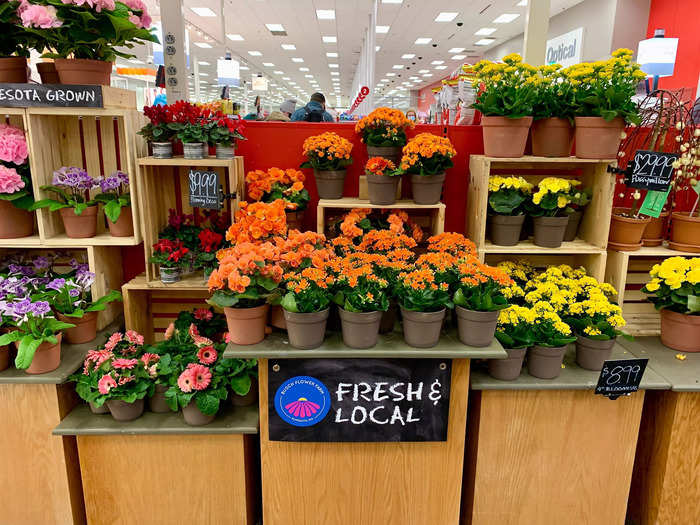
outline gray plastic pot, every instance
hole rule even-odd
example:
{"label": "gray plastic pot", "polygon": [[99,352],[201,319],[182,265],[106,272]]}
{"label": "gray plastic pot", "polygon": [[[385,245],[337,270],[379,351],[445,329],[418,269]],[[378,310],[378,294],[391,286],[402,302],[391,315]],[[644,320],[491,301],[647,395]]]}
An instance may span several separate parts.
{"label": "gray plastic pot", "polygon": [[555,347],[544,347],[536,345],[530,349],[528,356],[528,372],[531,376],[543,379],[553,379],[557,377],[561,374],[561,367],[567,346]]}
{"label": "gray plastic pot", "polygon": [[523,226],[525,219],[525,215],[517,215],[513,216],[501,215],[490,215],[488,219],[489,229],[489,236],[491,241],[494,245],[505,246],[514,246],[519,242]]}
{"label": "gray plastic pot", "polygon": [[182,410],[185,422],[189,425],[194,426],[202,426],[211,423],[215,418],[217,414],[210,415],[206,415],[201,412],[193,398]]}
{"label": "gray plastic pot", "polygon": [[444,181],[446,177],[445,173],[433,175],[421,175],[413,174],[411,178],[413,199],[416,204],[427,205],[437,204],[440,200]]}
{"label": "gray plastic pot", "polygon": [[105,414],[109,414],[111,412],[106,404],[106,403],[98,407],[95,403],[91,402],[90,401],[89,406],[91,413],[99,415]]}
{"label": "gray plastic pot", "polygon": [[300,349],[311,349],[318,348],[323,343],[325,335],[326,325],[329,314],[329,307],[319,312],[307,313],[296,313],[283,310],[286,323],[290,346]]}
{"label": "gray plastic pot", "polygon": [[573,241],[576,237],[578,231],[582,216],[582,211],[576,210],[568,215],[568,221],[563,240],[567,242]]}
{"label": "gray plastic pot", "polygon": [[368,156],[368,158],[379,157],[392,161],[397,167],[401,159],[402,153],[402,147],[391,147],[393,146],[385,147],[376,147],[367,145],[366,147]]}
{"label": "gray plastic pot", "polygon": [[403,330],[405,342],[410,346],[420,348],[430,348],[436,346],[439,341],[446,308],[435,312],[420,312],[408,310],[402,306],[400,307],[403,320]]}
{"label": "gray plastic pot", "polygon": [[610,358],[615,343],[615,339],[605,340],[596,340],[581,336],[578,336],[576,343],[576,363],[582,368],[589,370],[598,371],[602,370],[604,361]]}
{"label": "gray plastic pot", "polygon": [[400,177],[396,176],[377,175],[372,173],[367,173],[368,194],[370,203],[376,205],[390,205],[395,204],[397,188]]}
{"label": "gray plastic pot", "polygon": [[165,397],[165,393],[168,389],[168,386],[159,384],[155,384],[155,390],[153,396],[149,398],[149,407],[151,412],[158,413],[168,413],[172,411],[166,402]]}
{"label": "gray plastic pot", "polygon": [[496,379],[506,381],[511,381],[517,379],[520,375],[527,348],[516,348],[512,349],[504,349],[509,356],[504,359],[490,359],[488,362],[488,371],[490,376]]}
{"label": "gray plastic pot", "polygon": [[369,312],[350,312],[340,307],[339,311],[341,322],[343,342],[350,348],[365,349],[374,347],[377,344],[379,328],[383,312],[379,311]]}
{"label": "gray plastic pot", "polygon": [[128,403],[120,400],[108,400],[106,403],[113,418],[118,421],[129,421],[139,418],[143,413],[145,404],[143,398],[137,400],[132,403]]}
{"label": "gray plastic pot", "polygon": [[454,306],[458,321],[458,333],[460,341],[466,345],[476,347],[485,347],[490,345],[493,339],[497,324],[499,315],[499,311],[487,312],[476,311],[464,308],[460,306]]}
{"label": "gray plastic pot", "polygon": [[569,220],[568,216],[562,217],[536,217],[533,219],[534,225],[534,237],[533,241],[535,245],[543,247],[557,248],[561,246]]}
{"label": "gray plastic pot", "polygon": [[320,199],[331,199],[333,200],[342,198],[343,194],[344,182],[346,175],[346,170],[323,171],[314,169],[314,174],[318,193]]}

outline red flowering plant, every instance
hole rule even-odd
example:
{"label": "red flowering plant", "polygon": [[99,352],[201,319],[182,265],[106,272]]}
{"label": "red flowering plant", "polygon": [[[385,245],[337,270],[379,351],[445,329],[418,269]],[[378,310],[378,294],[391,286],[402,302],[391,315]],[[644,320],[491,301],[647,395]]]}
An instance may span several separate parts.
{"label": "red flowering plant", "polygon": [[224,238],[222,234],[216,232],[208,228],[200,231],[198,235],[199,245],[195,255],[195,269],[204,269],[205,277],[209,275],[213,269],[216,261],[216,253],[221,247]]}
{"label": "red flowering plant", "polygon": [[181,241],[174,241],[167,239],[160,239],[157,243],[153,245],[153,253],[149,260],[150,263],[157,264],[164,268],[181,268],[188,265],[190,261],[189,257],[186,257],[190,250],[184,246]]}
{"label": "red flowering plant", "polygon": [[144,139],[150,142],[170,142],[176,132],[168,126],[173,122],[173,114],[170,106],[166,105],[155,105],[153,106],[145,106],[143,109],[144,114],[150,121],[142,127],[138,134],[144,137]]}
{"label": "red flowering plant", "polygon": [[234,145],[236,140],[246,140],[246,138],[242,133],[245,127],[244,120],[237,118],[229,118],[219,111],[213,114],[210,118],[207,126],[208,130],[208,140],[210,144],[220,144],[227,147]]}
{"label": "red flowering plant", "polygon": [[209,141],[210,118],[211,111],[186,101],[180,100],[169,106],[172,113],[172,121],[166,125],[183,143],[205,143]]}
{"label": "red flowering plant", "polygon": [[168,225],[159,233],[159,238],[164,239],[168,239],[174,241],[181,241],[184,246],[192,252],[196,252],[200,244],[199,235],[202,228],[196,225],[193,214],[182,214],[173,209],[169,209]]}
{"label": "red flowering plant", "polygon": [[227,323],[224,315],[216,312],[211,308],[198,308],[191,311],[181,311],[174,323],[174,327],[179,330],[187,330],[190,325],[194,325],[198,333],[216,342],[222,342],[227,330]]}
{"label": "red flowering plant", "polygon": [[115,356],[111,359],[103,363],[104,370],[100,370],[101,376],[97,382],[98,394],[92,402],[98,407],[111,400],[118,400],[128,403],[133,403],[138,400],[153,395],[156,373],[153,365],[159,359],[157,355],[150,358],[151,354],[145,354],[140,358],[123,358]]}

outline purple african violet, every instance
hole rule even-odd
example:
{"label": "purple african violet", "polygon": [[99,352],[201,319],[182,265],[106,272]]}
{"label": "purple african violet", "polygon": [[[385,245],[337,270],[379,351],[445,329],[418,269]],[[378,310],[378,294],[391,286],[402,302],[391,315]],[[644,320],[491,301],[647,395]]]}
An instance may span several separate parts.
{"label": "purple african violet", "polygon": [[63,167],[53,173],[52,185],[67,188],[74,190],[79,190],[83,191],[92,189],[98,187],[99,183],[99,179],[91,177],[86,170],[76,167]]}

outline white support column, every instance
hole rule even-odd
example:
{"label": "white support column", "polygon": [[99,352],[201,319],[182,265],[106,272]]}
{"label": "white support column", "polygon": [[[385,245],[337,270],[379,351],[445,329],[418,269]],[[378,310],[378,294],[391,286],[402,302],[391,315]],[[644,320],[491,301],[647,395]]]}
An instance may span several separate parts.
{"label": "white support column", "polygon": [[366,84],[370,91],[364,102],[364,114],[371,112],[374,107],[375,66],[376,62],[376,26],[378,5],[377,7],[378,0],[374,0],[372,6],[369,18],[368,45],[367,54],[367,75],[365,80]]}
{"label": "white support column", "polygon": [[166,93],[167,100],[169,104],[179,100],[188,100],[188,90],[185,41],[184,18],[182,0],[160,0],[160,10],[162,27]]}
{"label": "white support column", "polygon": [[546,46],[548,32],[550,12],[550,0],[530,0],[528,3],[525,28],[523,50],[523,57],[525,62],[536,66],[545,64]]}
{"label": "white support column", "polygon": [[201,92],[200,89],[199,66],[198,59],[195,53],[192,53],[191,58],[192,69],[193,73],[194,85],[194,93],[195,101],[200,102],[200,96]]}

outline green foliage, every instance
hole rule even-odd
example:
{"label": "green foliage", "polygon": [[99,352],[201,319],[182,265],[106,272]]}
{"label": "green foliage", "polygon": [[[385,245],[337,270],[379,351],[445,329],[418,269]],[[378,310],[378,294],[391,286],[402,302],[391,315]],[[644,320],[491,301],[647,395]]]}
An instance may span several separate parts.
{"label": "green foliage", "polygon": [[142,129],[136,133],[143,137],[148,142],[170,142],[174,136],[176,132],[165,123],[155,124],[149,122],[141,128]]}
{"label": "green foliage", "polygon": [[522,214],[522,205],[527,199],[529,195],[520,190],[513,188],[503,188],[495,192],[490,193],[488,199],[489,209],[495,213],[501,215],[507,215],[509,216]]}
{"label": "green foliage", "polygon": [[172,123],[169,123],[168,126],[184,144],[196,143],[208,143],[209,137],[209,130],[203,123],[181,123],[176,122]]}
{"label": "green foliage", "polygon": [[37,348],[43,343],[47,343],[56,344],[57,340],[56,335],[65,329],[74,327],[76,325],[59,321],[52,317],[36,318],[29,314],[28,319],[17,325],[17,329],[0,336],[0,346],[4,346],[18,341],[19,343],[17,355],[15,361],[16,368],[21,369],[27,369],[31,364]]}
{"label": "green foliage", "polygon": [[388,133],[385,127],[368,127],[363,128],[363,140],[366,145],[373,147],[403,147],[407,142],[407,137],[404,129],[397,129],[395,133]]}
{"label": "green foliage", "polygon": [[352,164],[352,158],[348,159],[332,158],[320,158],[314,155],[300,165],[300,168],[312,168],[319,171],[333,171],[345,169],[347,167]]}
{"label": "green foliage", "polygon": [[485,283],[475,286],[469,286],[462,283],[459,283],[453,299],[454,304],[470,310],[485,312],[499,311],[510,306],[507,300],[502,293],[502,286],[494,281],[490,280]]}
{"label": "green foliage", "polygon": [[120,216],[122,208],[129,207],[131,206],[131,199],[129,193],[124,193],[120,195],[110,192],[97,194],[94,199],[95,202],[99,202],[104,204],[103,209],[106,216],[112,223],[116,223]]}

